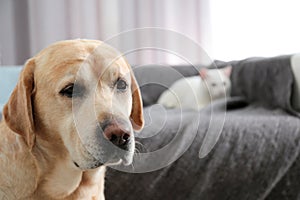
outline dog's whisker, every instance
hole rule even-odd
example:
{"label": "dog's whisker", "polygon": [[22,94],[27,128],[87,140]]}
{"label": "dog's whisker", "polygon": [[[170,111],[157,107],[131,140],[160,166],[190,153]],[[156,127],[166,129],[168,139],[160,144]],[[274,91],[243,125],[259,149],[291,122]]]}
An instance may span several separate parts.
{"label": "dog's whisker", "polygon": [[147,148],[144,146],[146,145],[144,145],[140,142],[139,141],[135,141],[136,146],[135,150],[139,153],[141,153],[148,152]]}
{"label": "dog's whisker", "polygon": [[142,158],[142,156],[143,152],[141,152],[137,149],[135,150],[138,152],[135,152],[135,156],[134,159],[137,160],[141,160]]}
{"label": "dog's whisker", "polygon": [[134,153],[136,154],[140,154],[140,151],[137,149],[136,148]]}

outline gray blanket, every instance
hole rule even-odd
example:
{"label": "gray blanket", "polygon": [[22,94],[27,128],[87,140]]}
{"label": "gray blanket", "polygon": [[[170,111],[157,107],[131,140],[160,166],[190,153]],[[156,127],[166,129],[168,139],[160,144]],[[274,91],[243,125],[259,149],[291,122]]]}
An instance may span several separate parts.
{"label": "gray blanket", "polygon": [[[270,110],[262,107],[252,106],[245,107],[228,111],[222,133],[215,147],[205,158],[199,159],[198,154],[209,124],[210,109],[206,109],[201,112],[203,116],[195,139],[192,145],[178,160],[167,167],[160,170],[143,174],[135,174],[119,172],[109,168],[106,183],[106,192],[107,198],[116,200],[123,199],[168,199],[176,200],[189,199],[194,200],[202,199],[206,200],[233,199],[251,199],[255,200],[260,199],[300,199],[300,160],[299,156],[300,148],[299,138],[300,124],[299,119],[279,109]],[[160,132],[161,138],[146,140],[142,141],[146,148],[153,150],[165,143],[174,137],[174,132]],[[181,133],[187,138],[192,135],[189,127],[193,126],[193,121],[184,124],[185,128]],[[170,121],[176,120],[180,114],[180,110],[169,110]],[[214,105],[218,110],[217,115],[223,116],[224,101]],[[154,112],[153,124],[158,123],[163,120],[160,114]]]}
{"label": "gray blanket", "polygon": [[[159,125],[166,120],[163,128],[154,137],[139,140],[148,151],[154,151],[161,148],[170,142],[178,133],[174,131],[181,122],[182,144],[184,144],[192,138],[193,142],[180,158],[168,166],[156,171],[138,174],[120,172],[109,168],[106,183],[106,198],[116,200],[145,199],[149,200],[164,199],[180,200],[184,199],[197,200],[241,199],[254,200],[262,199],[279,200],[286,200],[300,199],[300,121],[296,112],[290,107],[291,89],[293,82],[288,56],[272,59],[254,59],[230,63],[233,67],[233,72],[231,77],[233,85],[232,95],[237,97],[228,100],[228,102],[222,100],[214,103],[199,112],[174,110],[167,110],[164,116],[161,110],[149,107],[145,108],[145,113],[150,112],[151,117],[146,117],[146,124],[151,124],[155,132],[155,124]],[[211,113],[214,109],[214,125],[222,124],[227,105],[227,109],[225,121],[220,137],[211,152],[204,158],[199,159],[199,152],[210,125]],[[147,135],[151,130],[148,126],[140,135]],[[194,125],[198,126],[196,138],[193,129]],[[211,132],[211,138],[217,137],[218,132]],[[179,149],[185,147],[185,145],[179,145]],[[194,120],[200,117],[200,121]]]}

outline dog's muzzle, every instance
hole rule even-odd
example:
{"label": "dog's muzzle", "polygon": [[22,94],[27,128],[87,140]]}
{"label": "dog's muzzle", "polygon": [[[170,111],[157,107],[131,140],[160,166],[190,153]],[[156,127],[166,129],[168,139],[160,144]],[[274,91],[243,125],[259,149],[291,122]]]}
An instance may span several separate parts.
{"label": "dog's muzzle", "polygon": [[100,133],[103,137],[102,139],[103,155],[103,164],[111,164],[121,162],[126,165],[131,164],[133,158],[134,148],[134,139],[132,127],[130,122],[119,118],[114,118],[112,119],[108,119],[103,121],[99,123],[98,136]]}
{"label": "dog's muzzle", "polygon": [[130,121],[114,117],[109,118],[99,122],[96,124],[96,128],[94,134],[86,135],[87,137],[83,139],[84,143],[83,144],[89,156],[90,160],[86,160],[86,162],[74,162],[75,166],[84,169],[91,169],[99,167],[102,165],[108,166],[112,165],[121,164],[128,165],[132,163],[133,159],[135,145],[135,141],[132,127]]}

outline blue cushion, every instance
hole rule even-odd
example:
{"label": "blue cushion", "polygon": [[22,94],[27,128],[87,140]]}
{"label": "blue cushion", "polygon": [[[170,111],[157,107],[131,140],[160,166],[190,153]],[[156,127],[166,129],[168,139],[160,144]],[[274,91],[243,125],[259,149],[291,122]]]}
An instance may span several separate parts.
{"label": "blue cushion", "polygon": [[1,114],[4,105],[8,100],[10,95],[17,83],[19,76],[20,72],[22,68],[21,66],[0,66],[0,112]]}

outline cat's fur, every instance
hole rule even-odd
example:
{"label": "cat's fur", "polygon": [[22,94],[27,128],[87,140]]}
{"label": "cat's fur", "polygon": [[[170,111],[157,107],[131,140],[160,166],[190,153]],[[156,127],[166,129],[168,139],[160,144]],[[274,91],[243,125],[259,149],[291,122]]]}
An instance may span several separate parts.
{"label": "cat's fur", "polygon": [[204,68],[199,71],[199,76],[188,77],[177,80],[169,89],[162,93],[158,101],[158,103],[163,105],[168,108],[174,108],[191,109],[198,110],[209,104],[213,100],[221,98],[225,98],[225,96],[229,94],[231,86],[230,77],[232,66],[228,66],[221,69],[208,69]]}

